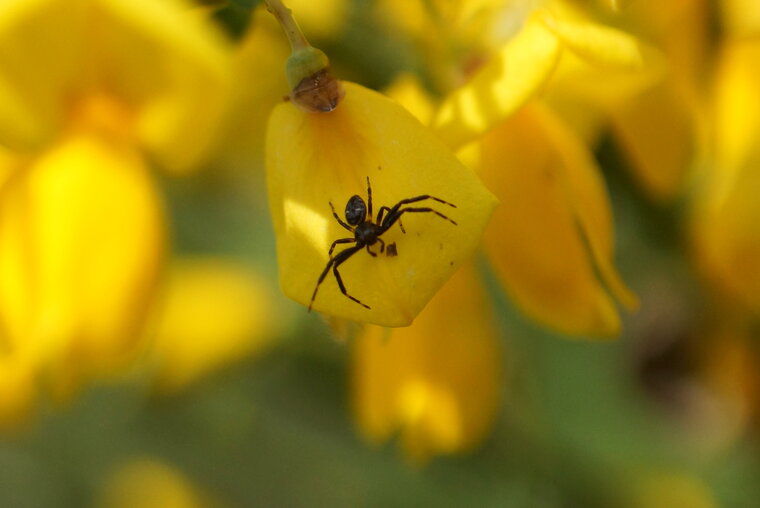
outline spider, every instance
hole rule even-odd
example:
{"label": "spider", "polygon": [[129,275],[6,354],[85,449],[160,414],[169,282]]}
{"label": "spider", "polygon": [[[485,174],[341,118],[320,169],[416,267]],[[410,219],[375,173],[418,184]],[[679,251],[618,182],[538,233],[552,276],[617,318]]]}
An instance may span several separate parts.
{"label": "spider", "polygon": [[[380,237],[398,221],[402,232],[406,233],[400,218],[405,213],[412,213],[431,212],[457,226],[456,222],[438,211],[428,207],[410,207],[402,208],[402,206],[430,199],[454,208],[456,205],[427,194],[401,200],[392,207],[381,206],[373,223],[372,193],[369,176],[367,179],[367,204],[359,195],[353,195],[348,201],[345,208],[345,222],[340,218],[331,202],[329,202],[334,217],[341,226],[352,233],[355,237],[337,239],[332,243],[328,253],[330,259],[319,277],[308,308],[310,312],[320,286],[331,268],[341,291],[347,298],[368,309],[370,307],[348,293],[339,272],[338,267],[356,253],[365,248],[372,257],[379,255],[369,248],[377,243],[380,244],[380,255],[385,251],[385,243]],[[355,245],[347,248],[333,257],[332,253],[338,244],[347,244],[355,242]],[[397,253],[394,243],[389,246],[389,255],[395,257]]]}

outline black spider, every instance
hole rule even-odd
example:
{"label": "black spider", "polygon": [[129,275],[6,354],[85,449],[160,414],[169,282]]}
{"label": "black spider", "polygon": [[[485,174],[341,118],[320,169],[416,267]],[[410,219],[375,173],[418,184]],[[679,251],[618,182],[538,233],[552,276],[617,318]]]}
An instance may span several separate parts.
{"label": "black spider", "polygon": [[[366,206],[363,199],[357,195],[352,196],[347,202],[345,210],[346,223],[336,213],[333,203],[329,202],[333,215],[340,225],[354,234],[354,238],[344,238],[336,240],[332,243],[328,253],[330,259],[319,277],[308,308],[311,309],[320,285],[331,268],[341,291],[346,297],[368,309],[371,308],[354,297],[348,294],[338,270],[339,266],[364,247],[371,256],[375,257],[378,255],[369,248],[376,243],[380,242],[380,254],[385,251],[385,243],[380,237],[398,221],[403,233],[406,233],[400,220],[403,213],[431,212],[457,226],[456,222],[438,211],[428,207],[413,207],[401,208],[405,205],[431,199],[456,209],[456,205],[430,195],[422,195],[401,200],[392,207],[381,206],[374,223],[372,219],[372,193],[369,177],[367,177],[367,188],[368,198]],[[333,258],[332,254],[337,244],[354,243],[357,244],[340,252]],[[391,244],[394,252],[388,254],[393,256],[397,255],[395,244]]]}

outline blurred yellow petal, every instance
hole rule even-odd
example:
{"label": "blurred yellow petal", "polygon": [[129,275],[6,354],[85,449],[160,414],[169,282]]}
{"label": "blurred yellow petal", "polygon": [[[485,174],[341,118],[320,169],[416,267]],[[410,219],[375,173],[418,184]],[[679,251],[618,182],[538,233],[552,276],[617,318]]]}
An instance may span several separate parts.
{"label": "blurred yellow petal", "polygon": [[635,492],[624,506],[632,508],[718,508],[719,505],[708,485],[698,477],[684,472],[658,472],[648,471],[634,483],[635,487]]}
{"label": "blurred yellow petal", "polygon": [[736,37],[743,37],[760,35],[760,10],[755,0],[719,0],[719,4],[723,22],[730,35]]}
{"label": "blurred yellow petal", "polygon": [[73,84],[83,69],[80,57],[83,50],[86,20],[86,2],[82,0],[65,1],[57,0],[6,0],[0,3],[0,46],[7,49],[0,53],[0,143],[20,152],[35,149],[50,141],[64,123],[68,97]]}
{"label": "blurred yellow petal", "polygon": [[207,374],[237,360],[241,360],[266,347],[273,338],[277,314],[271,303],[272,299],[265,282],[243,266],[222,258],[190,258],[176,261],[171,271],[151,352],[155,359],[157,369],[155,381],[158,390],[162,392],[175,392]]}
{"label": "blurred yellow petal", "polygon": [[[716,179],[715,185],[706,188],[698,197],[702,202],[695,203],[694,222],[694,244],[699,266],[710,282],[725,295],[729,296],[755,312],[760,312],[760,219],[760,202],[756,193],[760,186],[760,157],[731,178],[731,185],[724,189]],[[718,166],[717,171],[728,170]]]}
{"label": "blurred yellow petal", "polygon": [[227,105],[230,83],[229,48],[212,26],[190,12],[188,3],[178,0],[94,0],[95,16],[92,21],[94,37],[90,44],[97,49],[96,67],[93,72],[97,85],[126,102],[135,113],[135,129],[139,140],[171,169],[183,169],[196,163],[210,147]]}
{"label": "blurred yellow petal", "polygon": [[725,190],[731,183],[736,171],[748,164],[750,159],[757,158],[760,151],[758,144],[760,129],[760,96],[757,92],[760,86],[760,75],[756,72],[760,61],[760,41],[751,40],[733,42],[725,45],[720,53],[716,70],[716,83],[714,91],[713,117],[715,142],[715,187]]}
{"label": "blurred yellow petal", "polygon": [[[12,431],[20,429],[30,419],[37,397],[37,372],[36,365],[28,355],[4,352],[0,354],[0,431]],[[0,338],[0,346],[4,339]]]}
{"label": "blurred yellow petal", "polygon": [[556,16],[543,16],[543,20],[546,25],[561,41],[564,48],[576,54],[584,61],[592,65],[603,68],[634,70],[641,70],[645,65],[645,48],[635,37],[615,29],[594,23],[580,21],[572,21],[564,17]]}
{"label": "blurred yellow petal", "polygon": [[131,460],[121,465],[104,481],[96,506],[103,508],[209,508],[220,506],[194,486],[189,479],[180,472],[169,465],[150,458],[143,458]]}
{"label": "blurred yellow petal", "polygon": [[521,308],[531,316],[566,333],[609,336],[619,333],[620,320],[609,291],[625,305],[634,306],[637,300],[623,284],[613,264],[613,244],[610,206],[600,174],[589,151],[545,109],[535,105],[526,108],[483,139],[479,167],[484,180],[502,202],[485,236],[486,250],[507,291]]}
{"label": "blurred yellow petal", "polygon": [[693,118],[686,104],[673,88],[663,83],[625,102],[611,112],[613,128],[631,163],[631,168],[635,177],[647,193],[659,201],[668,201],[674,198],[681,188],[685,177],[691,165],[696,142],[693,124]]}
{"label": "blurred yellow petal", "polygon": [[558,38],[536,17],[532,17],[521,32],[516,36],[485,64],[467,85],[453,92],[443,103],[433,123],[435,130],[450,146],[459,147],[491,129],[500,121],[511,115],[539,92],[550,77],[558,62],[561,48]]}
{"label": "blurred yellow petal", "polygon": [[356,417],[361,431],[369,441],[377,443],[385,441],[398,431],[406,457],[418,464],[437,454],[459,453],[470,450],[483,441],[491,428],[499,405],[502,371],[501,352],[487,297],[473,265],[467,263],[436,295],[411,327],[388,330],[369,325],[352,346],[352,398]]}
{"label": "blurred yellow petal", "polygon": [[433,117],[434,108],[432,100],[417,77],[411,74],[402,74],[385,90],[384,94],[395,100],[400,104],[424,125],[428,125]]}
{"label": "blurred yellow petal", "polygon": [[58,379],[54,388],[66,393],[80,376],[111,368],[131,353],[140,337],[144,318],[154,290],[164,248],[163,214],[150,177],[142,159],[128,147],[102,140],[85,133],[68,137],[4,184],[0,204],[0,322],[13,347],[33,348],[60,375],[72,379]]}
{"label": "blurred yellow petal", "polygon": [[760,61],[760,43],[755,41],[733,43],[724,48],[719,65],[714,101],[714,158],[706,163],[705,174],[694,200],[693,225],[694,244],[698,263],[706,277],[725,295],[730,296],[756,312],[760,310],[760,227],[760,200],[756,199],[760,181],[760,99],[757,93],[760,82],[756,69]]}
{"label": "blurred yellow petal", "polygon": [[266,127],[269,116],[274,106],[283,101],[289,90],[286,77],[282,70],[282,66],[290,54],[290,49],[274,17],[262,7],[255,11],[252,21],[252,28],[241,43],[235,56],[234,67],[235,74],[234,85],[234,99],[235,109],[231,114],[224,137],[225,148],[222,155],[240,159],[235,163],[242,165],[252,161],[260,164],[259,160],[263,159]]}
{"label": "blurred yellow petal", "polygon": [[124,104],[131,114],[128,121],[137,138],[170,168],[184,168],[196,162],[210,146],[226,106],[229,84],[228,47],[211,26],[189,12],[189,4],[179,0],[77,0],[13,0],[0,6],[0,44],[13,49],[0,56],[0,140],[19,150],[40,149],[58,135],[75,112],[77,102],[92,94],[107,95]]}
{"label": "blurred yellow petal", "polygon": [[473,173],[463,166],[445,145],[400,106],[386,97],[351,83],[345,83],[346,96],[334,112],[321,114],[304,113],[291,104],[282,104],[275,108],[268,127],[267,162],[270,208],[276,233],[280,282],[286,296],[308,306],[320,274],[328,262],[328,249],[334,240],[354,236],[339,225],[331,215],[329,201],[341,214],[351,195],[367,196],[367,177],[371,179],[375,213],[383,206],[391,206],[403,199],[428,193],[455,204],[454,208],[429,200],[422,203],[448,215],[458,226],[431,214],[406,214],[403,219],[407,235],[395,226],[382,236],[386,244],[396,243],[398,256],[379,255],[376,259],[363,250],[339,267],[348,292],[372,308],[367,309],[342,295],[331,272],[322,282],[313,309],[340,317],[387,326],[407,326],[453,272],[475,249],[496,202]]}
{"label": "blurred yellow petal", "polygon": [[291,9],[307,37],[315,37],[325,39],[336,38],[340,33],[346,21],[351,6],[349,0],[289,0],[286,5]]}

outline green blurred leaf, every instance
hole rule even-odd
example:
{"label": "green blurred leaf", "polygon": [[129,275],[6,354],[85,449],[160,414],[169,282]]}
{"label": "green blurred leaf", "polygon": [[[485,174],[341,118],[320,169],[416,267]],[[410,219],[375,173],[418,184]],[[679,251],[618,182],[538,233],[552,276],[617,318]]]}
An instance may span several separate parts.
{"label": "green blurred leaf", "polygon": [[245,34],[250,24],[252,17],[252,12],[261,2],[261,0],[225,0],[220,2],[211,2],[212,6],[215,3],[217,7],[213,15],[214,19],[234,41],[241,39]]}

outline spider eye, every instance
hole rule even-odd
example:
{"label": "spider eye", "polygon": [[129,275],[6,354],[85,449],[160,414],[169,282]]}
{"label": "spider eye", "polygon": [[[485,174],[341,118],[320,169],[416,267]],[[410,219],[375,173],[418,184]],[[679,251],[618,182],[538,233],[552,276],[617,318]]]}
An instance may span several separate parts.
{"label": "spider eye", "polygon": [[365,203],[361,197],[357,195],[353,195],[348,201],[345,210],[346,219],[349,224],[355,226],[363,222],[366,216],[366,207]]}

